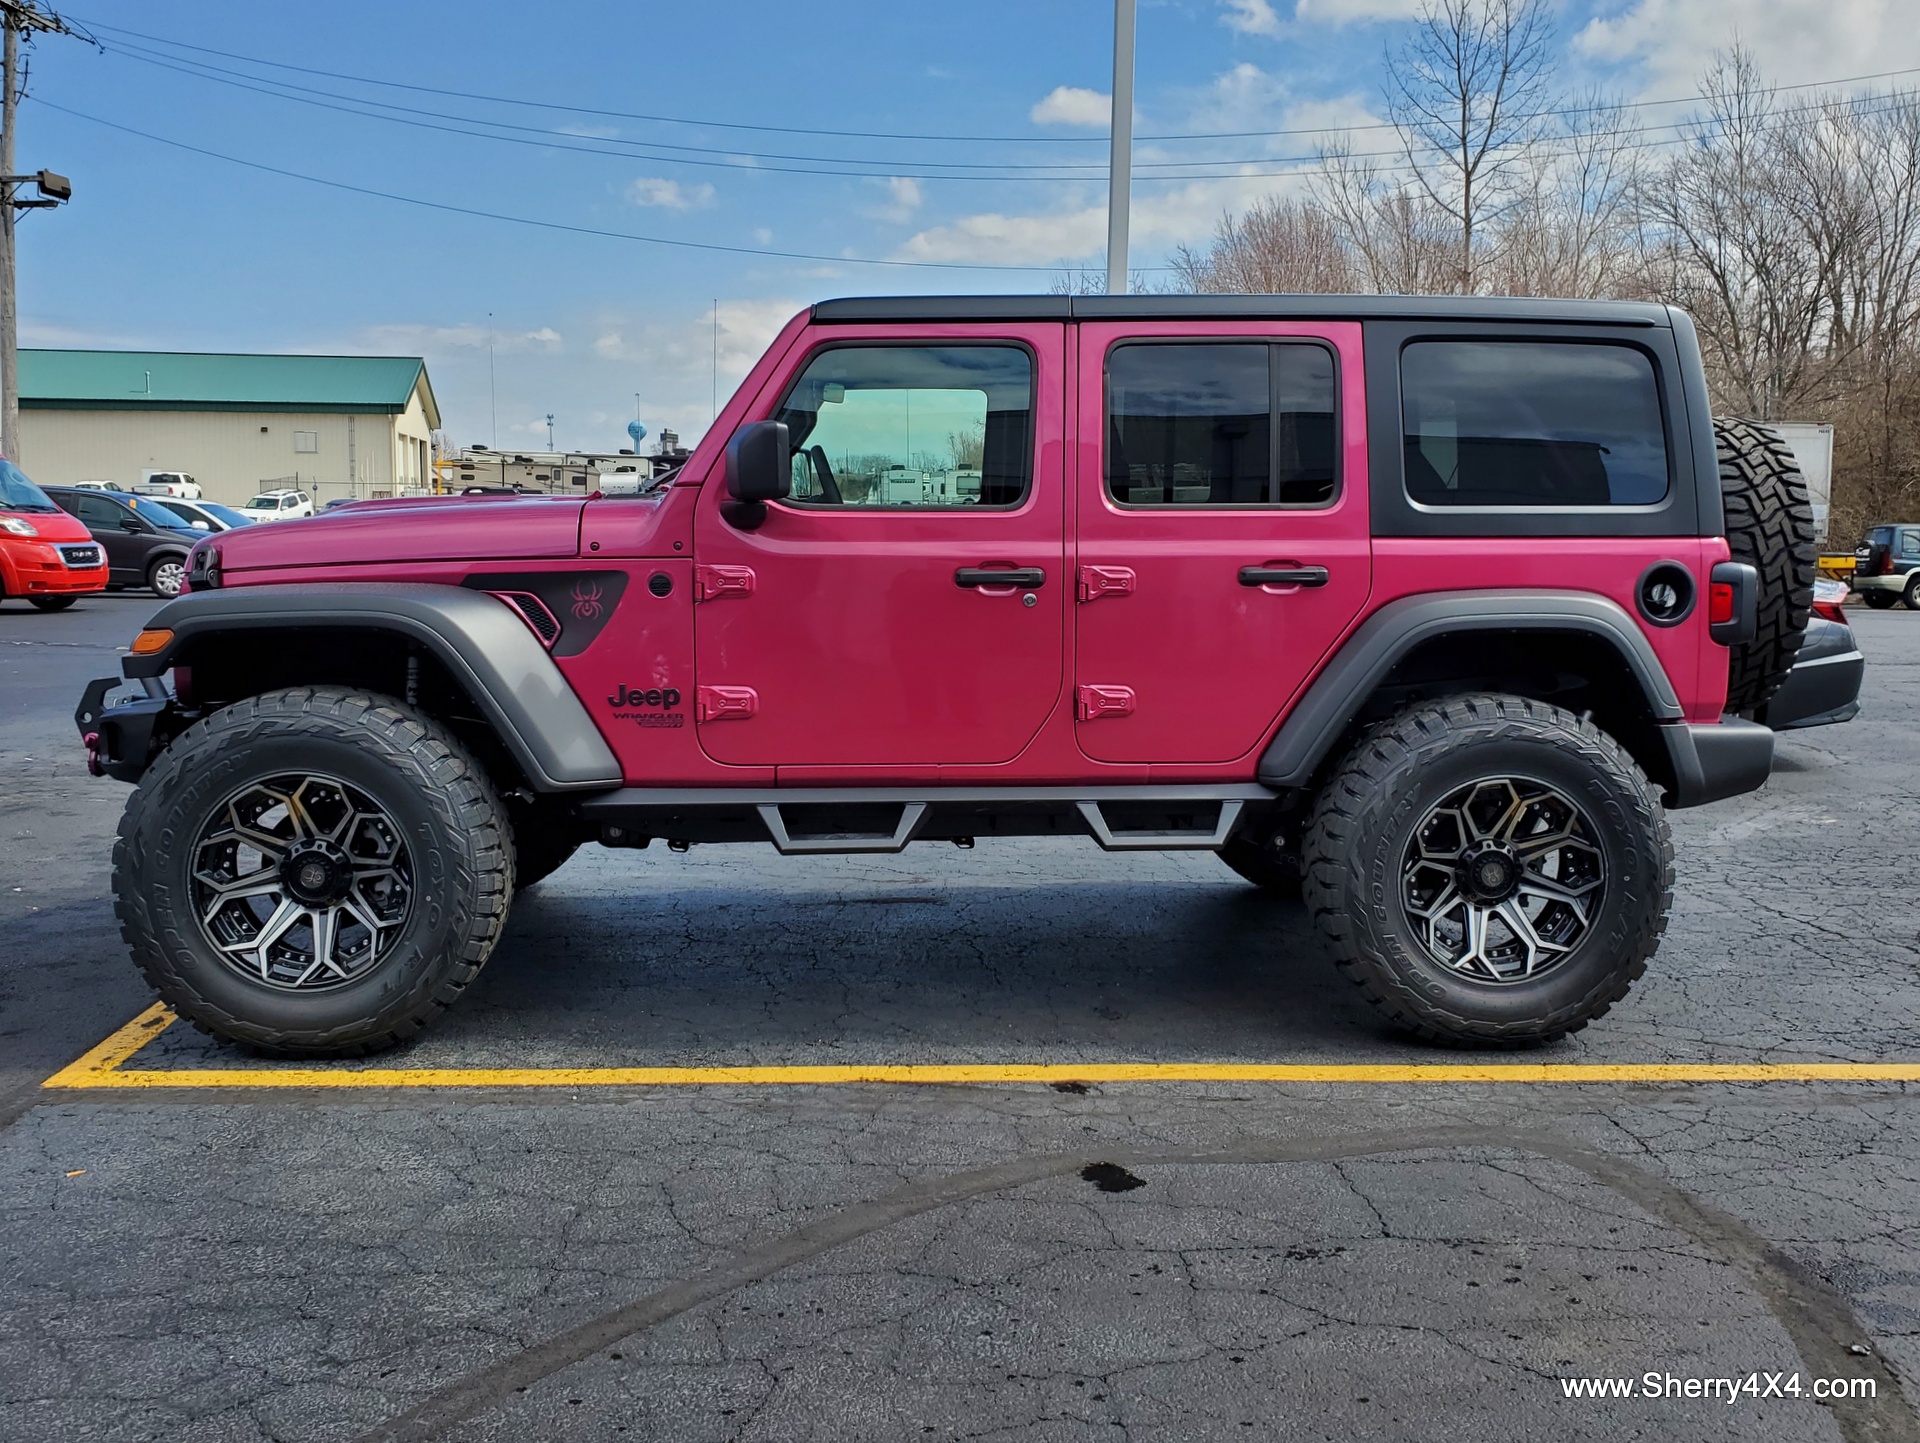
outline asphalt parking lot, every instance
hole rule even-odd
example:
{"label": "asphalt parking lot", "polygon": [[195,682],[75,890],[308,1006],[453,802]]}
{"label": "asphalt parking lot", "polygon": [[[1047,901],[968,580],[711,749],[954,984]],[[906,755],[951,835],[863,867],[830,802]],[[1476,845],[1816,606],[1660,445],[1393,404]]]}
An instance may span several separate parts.
{"label": "asphalt parking lot", "polygon": [[[1632,997],[1586,1033],[1520,1059],[1439,1053],[1389,1035],[1332,967],[1300,909],[1265,899],[1207,855],[1107,856],[1087,844],[918,845],[898,857],[798,859],[738,848],[583,854],[517,902],[506,939],[461,1006],[418,1046],[373,1061],[399,1078],[292,1077],[178,1026],[124,1032],[151,1004],[114,930],[106,861],[124,787],[87,777],[69,716],[85,679],[111,673],[152,599],[113,596],[57,616],[0,608],[0,1439],[910,1439],[1920,1439],[1920,1083],[1853,1077],[1749,1083],[1668,1080],[1655,1065],[1920,1064],[1920,901],[1912,801],[1920,787],[1920,615],[1854,612],[1869,671],[1857,721],[1782,738],[1774,779],[1760,794],[1675,817],[1679,895],[1665,947]],[[714,1082],[711,1068],[1054,1067],[1056,1082]],[[1350,1069],[1496,1061],[1624,1068],[1571,1082],[1369,1081]],[[1294,1064],[1321,1069],[1287,1081],[1079,1081],[1118,1064]],[[1650,1375],[1676,1397],[1568,1398],[1565,1380]],[[41,1084],[111,1037],[124,1039],[79,1088]],[[1685,1396],[1688,1379],[1736,1379],[1734,1396]],[[651,1085],[594,1069],[672,1069]],[[198,1085],[134,1085],[147,1074],[186,1072]],[[1850,1398],[1805,1396],[1835,1378]]]}

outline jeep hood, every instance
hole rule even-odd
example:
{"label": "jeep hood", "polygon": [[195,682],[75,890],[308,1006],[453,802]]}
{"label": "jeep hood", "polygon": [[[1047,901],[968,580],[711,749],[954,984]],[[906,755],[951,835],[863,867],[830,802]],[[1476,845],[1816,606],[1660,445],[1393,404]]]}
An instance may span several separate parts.
{"label": "jeep hood", "polygon": [[419,561],[526,559],[576,556],[583,499],[572,497],[453,497],[365,502],[312,518],[267,522],[222,533],[216,541],[224,571]]}

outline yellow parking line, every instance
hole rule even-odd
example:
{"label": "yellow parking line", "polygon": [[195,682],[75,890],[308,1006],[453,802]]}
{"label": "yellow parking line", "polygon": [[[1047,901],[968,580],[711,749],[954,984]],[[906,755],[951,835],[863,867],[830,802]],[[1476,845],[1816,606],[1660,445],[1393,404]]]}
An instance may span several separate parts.
{"label": "yellow parking line", "polygon": [[41,1085],[49,1089],[368,1088],[489,1088],[886,1083],[929,1084],[1007,1083],[1224,1082],[1387,1084],[1480,1083],[1747,1083],[1843,1081],[1920,1082],[1920,1063],[1684,1063],[1616,1064],[1516,1063],[1367,1064],[1118,1063],[546,1068],[458,1068],[254,1067],[140,1070],[124,1066],[176,1018],[164,1005],[156,1004]]}

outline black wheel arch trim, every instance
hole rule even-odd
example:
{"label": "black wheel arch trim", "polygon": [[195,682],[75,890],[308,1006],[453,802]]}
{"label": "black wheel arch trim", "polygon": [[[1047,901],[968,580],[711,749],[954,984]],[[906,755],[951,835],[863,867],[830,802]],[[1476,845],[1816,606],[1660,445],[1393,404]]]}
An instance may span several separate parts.
{"label": "black wheel arch trim", "polygon": [[491,596],[458,586],[432,584],[298,583],[192,592],[162,606],[147,623],[149,629],[171,629],[174,638],[159,653],[123,659],[123,672],[131,679],[158,677],[177,665],[190,664],[197,648],[216,638],[250,631],[331,628],[395,633],[425,648],[467,690],[537,790],[554,792],[608,788],[622,781],[620,765],[581,701],[538,640],[510,608]]}
{"label": "black wheel arch trim", "polygon": [[1585,593],[1532,590],[1483,590],[1435,593],[1405,598],[1383,606],[1348,639],[1296,704],[1260,758],[1256,775],[1262,784],[1279,789],[1307,786],[1333,746],[1395,664],[1425,642],[1447,635],[1478,631],[1574,632],[1600,639],[1617,653],[1636,679],[1655,723],[1680,722],[1685,715],[1675,691],[1648,639],[1624,608],[1606,597]]}

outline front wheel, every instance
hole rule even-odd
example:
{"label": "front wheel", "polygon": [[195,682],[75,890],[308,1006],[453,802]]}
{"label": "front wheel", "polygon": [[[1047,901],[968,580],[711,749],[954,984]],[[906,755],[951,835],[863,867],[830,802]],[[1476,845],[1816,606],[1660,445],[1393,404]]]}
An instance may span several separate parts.
{"label": "front wheel", "polygon": [[207,1032],[275,1055],[348,1056],[379,1050],[415,1035],[457,998],[485,963],[506,920],[513,864],[503,805],[479,764],[438,722],[391,699],[329,686],[272,692],[232,705],[193,725],[162,753],[128,803],[114,854],[115,907],[134,959],[166,1004]]}
{"label": "front wheel", "polygon": [[183,557],[168,556],[155,561],[148,570],[147,581],[151,589],[163,599],[170,600],[180,596],[187,574],[187,563]]}
{"label": "front wheel", "polygon": [[1902,598],[1907,609],[1914,611],[1920,611],[1920,572],[1916,572],[1906,587]]}
{"label": "front wheel", "polygon": [[1606,1013],[1644,972],[1666,926],[1672,891],[1672,845],[1657,789],[1610,736],[1563,709],[1516,696],[1479,694],[1414,705],[1357,742],[1318,798],[1306,840],[1305,897],[1344,971],[1396,1026],[1427,1039],[1458,1045],[1516,1046],[1556,1040]]}
{"label": "front wheel", "polygon": [[58,612],[66,610],[75,605],[76,597],[68,595],[66,596],[34,597],[28,598],[31,605],[42,612]]}

